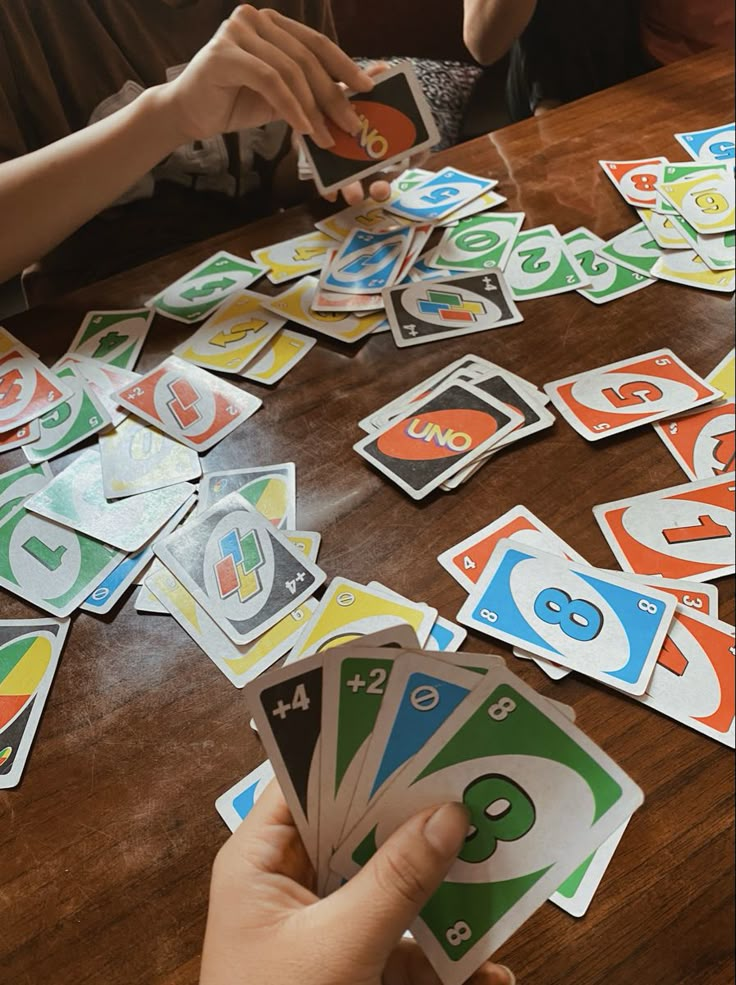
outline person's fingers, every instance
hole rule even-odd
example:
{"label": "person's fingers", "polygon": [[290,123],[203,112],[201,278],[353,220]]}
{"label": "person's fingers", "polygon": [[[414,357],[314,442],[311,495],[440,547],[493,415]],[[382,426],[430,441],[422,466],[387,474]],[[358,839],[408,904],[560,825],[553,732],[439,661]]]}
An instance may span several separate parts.
{"label": "person's fingers", "polygon": [[373,79],[374,78],[381,75],[389,70],[390,66],[384,62],[373,62],[364,69],[366,75]]}
{"label": "person's fingers", "polygon": [[389,200],[391,196],[391,186],[389,182],[381,179],[372,182],[369,188],[369,197],[377,202],[385,202]]}
{"label": "person's fingers", "polygon": [[[418,945],[414,941],[402,940],[391,955],[387,963],[381,985],[441,985],[441,980]],[[488,962],[472,976],[467,985],[516,985],[515,976],[508,968]]]}
{"label": "person's fingers", "polygon": [[346,913],[360,915],[360,922],[349,943],[356,959],[383,967],[398,940],[440,885],[451,867],[467,836],[469,823],[467,810],[460,804],[448,804],[441,807],[426,810],[406,823],[391,836],[362,870],[344,886],[320,905],[320,917],[329,928],[339,929],[344,923]]}
{"label": "person's fingers", "polygon": [[360,204],[364,199],[364,191],[360,181],[349,184],[341,189],[342,195],[346,203],[350,206],[354,206]]}
{"label": "person's fingers", "polygon": [[243,90],[243,99],[247,100],[249,94],[247,90],[253,90],[273,108],[273,119],[283,119],[296,133],[313,134],[313,124],[305,113],[298,99],[274,67],[232,43],[223,55],[223,64],[227,69],[227,79],[230,85],[236,85]]}

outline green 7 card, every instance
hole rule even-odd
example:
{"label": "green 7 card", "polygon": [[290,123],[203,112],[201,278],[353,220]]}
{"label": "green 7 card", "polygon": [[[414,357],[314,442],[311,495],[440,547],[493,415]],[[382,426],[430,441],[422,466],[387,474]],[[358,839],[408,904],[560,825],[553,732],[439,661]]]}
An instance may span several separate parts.
{"label": "green 7 card", "polygon": [[0,475],[0,521],[4,520],[7,516],[24,503],[27,498],[44,487],[54,477],[49,465],[41,464],[36,466],[28,464],[4,473]]}
{"label": "green 7 card", "polygon": [[547,225],[533,229],[521,231],[517,236],[504,270],[505,275],[515,300],[522,301],[545,297],[576,290],[589,285],[589,280],[580,267],[575,257],[554,225]]}
{"label": "green 7 card", "polygon": [[46,486],[27,500],[25,506],[31,512],[71,528],[127,553],[136,552],[153,537],[193,493],[194,487],[187,482],[109,503],[104,496],[102,473],[99,451],[94,447],[84,452]]}
{"label": "green 7 card", "polygon": [[224,438],[260,408],[263,403],[260,399],[206,371],[172,356],[144,376],[134,385],[121,389],[116,395],[117,402],[138,417],[196,451],[203,453]]}
{"label": "green 7 card", "polygon": [[147,307],[152,308],[169,318],[190,324],[202,320],[229,298],[245,289],[267,272],[266,268],[252,261],[244,260],[225,251],[221,251],[185,275],[147,302]]}
{"label": "green 7 card", "polygon": [[475,271],[496,268],[503,270],[525,218],[525,213],[501,213],[497,215],[478,215],[463,220],[446,231],[440,243],[428,260],[430,266],[442,269]]}
{"label": "green 7 card", "polygon": [[21,621],[0,621],[0,790],[15,787],[20,781],[50,688],[69,627],[69,620],[38,619]]}
{"label": "green 7 card", "polygon": [[141,351],[153,318],[153,312],[145,309],[110,311],[95,311],[88,313],[69,347],[70,352],[98,360],[124,370],[132,370]]}
{"label": "green 7 card", "polygon": [[29,512],[21,506],[0,521],[0,586],[55,616],[62,618],[74,611],[124,558],[124,554],[98,541]]}
{"label": "green 7 card", "polygon": [[163,542],[156,544],[155,553],[233,642],[244,645],[252,642],[313,595],[325,578],[324,572],[314,564],[294,545],[237,493],[232,493]]}
{"label": "green 7 card", "polygon": [[111,424],[110,418],[102,402],[73,365],[67,365],[54,370],[71,392],[71,397],[39,418],[40,436],[38,441],[24,447],[24,452],[28,461],[34,464],[49,460],[67,452],[74,447]]}
{"label": "green 7 card", "polygon": [[447,802],[462,802],[470,812],[471,822],[466,842],[448,876],[412,926],[412,932],[445,985],[462,985],[643,802],[643,793],[610,758],[542,698],[505,669],[495,669],[478,684],[344,842],[332,863],[339,875],[351,878],[400,825],[425,808]]}
{"label": "green 7 card", "polygon": [[620,298],[654,284],[655,280],[633,271],[599,255],[599,251],[605,244],[603,240],[584,227],[580,227],[563,238],[572,251],[590,283],[590,287],[578,289],[581,295],[596,304],[603,304]]}

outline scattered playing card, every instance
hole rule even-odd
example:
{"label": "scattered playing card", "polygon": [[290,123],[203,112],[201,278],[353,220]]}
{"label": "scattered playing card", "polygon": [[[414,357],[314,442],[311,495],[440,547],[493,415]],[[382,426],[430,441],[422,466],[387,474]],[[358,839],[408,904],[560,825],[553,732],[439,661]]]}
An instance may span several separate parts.
{"label": "scattered playing card", "polygon": [[55,409],[72,395],[71,388],[43,365],[30,351],[0,326],[0,436],[8,432],[17,432],[18,428]]}
{"label": "scattered playing card", "polygon": [[688,179],[659,184],[659,189],[664,198],[701,234],[711,234],[722,233],[734,230],[736,223],[736,189],[733,175],[715,169]]}
{"label": "scattered playing card", "polygon": [[200,513],[204,511],[233,492],[238,492],[240,496],[279,529],[292,530],[296,527],[296,481],[295,466],[292,462],[270,466],[238,469],[216,472],[205,475],[200,486]]}
{"label": "scattered playing card", "polygon": [[719,476],[735,470],[736,440],[736,419],[735,402],[732,398],[680,417],[659,423],[654,426],[655,431],[691,480],[695,480]]}
{"label": "scattered playing card", "polygon": [[707,377],[707,382],[723,393],[727,397],[736,397],[736,350],[732,349]]}
{"label": "scattered playing card", "polygon": [[669,349],[661,349],[646,354],[574,375],[546,384],[544,388],[557,408],[576,431],[589,441],[594,441],[671,416],[713,401],[721,394],[691,370]]}
{"label": "scattered playing card", "polygon": [[413,231],[406,226],[387,232],[370,232],[358,229],[350,233],[323,272],[319,285],[325,290],[340,293],[355,294],[363,292],[378,293],[395,282],[412,241]]}
{"label": "scattered playing card", "polygon": [[88,357],[125,370],[133,370],[142,349],[154,315],[149,309],[142,309],[111,311],[93,311],[87,314],[69,347],[70,352]]}
{"label": "scattered playing card", "polygon": [[642,222],[617,235],[597,251],[600,256],[606,259],[614,261],[618,266],[623,267],[633,272],[649,277],[657,261],[663,256],[663,252],[645,224]]}
{"label": "scattered playing card", "polygon": [[675,138],[695,160],[714,161],[733,161],[736,156],[736,124],[732,123],[699,131],[679,133],[675,134]]}
{"label": "scattered playing card", "polygon": [[355,343],[371,334],[383,319],[383,311],[358,318],[354,313],[338,312],[320,313],[313,310],[312,305],[320,283],[315,277],[307,276],[281,294],[263,304],[269,310],[284,316],[288,319],[336,340],[348,343]]}
{"label": "scattered playing card", "polygon": [[522,301],[550,296],[587,287],[589,282],[572,252],[554,225],[547,225],[535,229],[523,230],[518,233],[511,253],[504,268],[506,277],[515,300]]}
{"label": "scattered playing card", "polygon": [[303,276],[321,270],[327,258],[328,250],[334,247],[334,238],[319,229],[270,246],[252,251],[254,259],[268,269],[267,277],[271,283],[277,285]]}
{"label": "scattered playing card", "polygon": [[582,296],[596,304],[608,303],[652,285],[656,281],[633,271],[599,255],[600,251],[605,245],[604,241],[582,226],[563,237],[565,242],[571,250],[589,282],[591,286],[577,289]]}
{"label": "scattered playing card", "polygon": [[599,161],[600,166],[619,191],[626,202],[636,208],[656,208],[658,201],[656,187],[661,178],[663,165],[667,163],[667,158],[659,157],[646,160],[628,161]]}
{"label": "scattered playing card", "polygon": [[383,292],[388,320],[397,346],[407,347],[520,323],[523,319],[513,300],[503,275],[498,271],[490,271],[484,274],[466,274],[456,277],[443,279],[441,283],[426,284],[422,282],[394,287]]}
{"label": "scattered playing card", "polygon": [[448,270],[486,271],[490,268],[504,269],[525,218],[525,213],[501,213],[496,215],[478,215],[462,220],[445,232],[442,240],[428,260],[430,266]]}
{"label": "scattered playing card", "polygon": [[133,387],[122,389],[117,395],[118,402],[137,416],[180,442],[201,453],[211,448],[234,430],[260,408],[262,400],[201,369],[172,356],[144,376]]}
{"label": "scattered playing card", "polygon": [[206,317],[227,299],[247,288],[266,272],[266,268],[252,261],[244,260],[225,251],[220,251],[185,275],[147,302],[147,307],[152,308],[169,318],[186,323],[195,323]]}
{"label": "scattered playing card", "polygon": [[736,271],[730,270],[714,271],[708,267],[704,260],[693,251],[682,251],[674,252],[670,251],[658,260],[652,269],[652,276],[662,280],[670,281],[674,283],[722,293],[733,293],[736,282]]}
{"label": "scattered playing card", "polygon": [[117,428],[100,436],[99,446],[105,499],[111,500],[132,496],[199,478],[203,472],[196,452],[152,427],[137,420],[128,418],[120,423]]}
{"label": "scattered playing card", "polygon": [[409,190],[401,194],[399,198],[386,205],[386,210],[400,217],[419,222],[438,222],[479,196],[491,190],[493,182],[481,177],[469,174],[454,168],[446,167]]}
{"label": "scattered playing card", "polygon": [[40,436],[40,429],[39,420],[36,419],[26,424],[21,426],[15,430],[11,430],[0,433],[0,454],[4,452],[8,452],[29,444],[38,440]]}
{"label": "scattered playing card", "polygon": [[191,338],[174,349],[174,354],[189,363],[218,372],[239,374],[268,345],[285,323],[285,319],[276,316],[262,306],[263,296],[251,291],[241,291],[216,311],[197,331]]}
{"label": "scattered playing card", "polygon": [[270,340],[255,360],[246,367],[240,374],[242,378],[267,385],[274,385],[278,382],[298,364],[316,344],[315,340],[284,327]]}

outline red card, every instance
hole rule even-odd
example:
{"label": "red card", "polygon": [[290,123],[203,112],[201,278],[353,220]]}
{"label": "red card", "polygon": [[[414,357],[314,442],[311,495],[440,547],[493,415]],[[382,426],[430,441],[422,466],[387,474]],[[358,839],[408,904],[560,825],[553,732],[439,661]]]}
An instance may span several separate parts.
{"label": "red card", "polygon": [[0,327],[0,434],[14,432],[23,425],[47,413],[70,397],[72,391],[59,380],[25,347]]}
{"label": "red card", "polygon": [[668,162],[667,158],[660,157],[643,160],[618,162],[604,161],[599,162],[604,171],[616,186],[627,203],[637,208],[653,208],[657,205],[658,197],[656,186],[662,177],[662,165]]}
{"label": "red card", "polygon": [[710,406],[700,411],[655,425],[655,430],[690,479],[695,480],[735,472],[736,430],[735,402],[732,398],[725,402]]}

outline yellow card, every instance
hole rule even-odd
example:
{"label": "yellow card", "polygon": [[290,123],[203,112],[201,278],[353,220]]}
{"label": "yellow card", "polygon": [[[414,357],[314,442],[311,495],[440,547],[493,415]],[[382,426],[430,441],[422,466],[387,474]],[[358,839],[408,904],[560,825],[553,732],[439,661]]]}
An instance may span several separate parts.
{"label": "yellow card", "polygon": [[319,230],[251,252],[257,262],[269,268],[268,279],[274,284],[280,284],[287,281],[322,269],[327,255],[328,248],[334,247],[334,238]]}
{"label": "yellow card", "polygon": [[396,600],[360,584],[344,579],[337,578],[332,581],[311,621],[305,628],[289,655],[288,661],[292,662],[306,656],[349,643],[364,636],[401,625],[409,625],[416,633],[420,646],[424,645],[437,617],[437,610],[422,604]]}
{"label": "yellow card", "polygon": [[317,603],[313,600],[307,600],[263,635],[247,646],[240,647],[230,641],[193,597],[169,571],[163,567],[146,580],[146,584],[179,624],[204,651],[234,686],[241,688],[271,666],[289,650],[305,624],[317,609]]}
{"label": "yellow card", "polygon": [[165,487],[179,482],[197,479],[202,475],[201,463],[197,452],[141,421],[131,417],[121,421],[116,428],[100,434],[99,441],[104,495],[109,501]]}
{"label": "yellow card", "polygon": [[670,216],[647,209],[638,209],[638,214],[659,246],[663,249],[688,249],[691,244],[677,227]]}
{"label": "yellow card", "polygon": [[732,173],[712,171],[692,178],[669,183],[663,183],[657,186],[664,197],[699,233],[706,234],[724,233],[734,229],[736,225],[736,189]]}
{"label": "yellow card", "polygon": [[376,312],[360,317],[348,312],[316,312],[311,309],[319,284],[318,278],[306,276],[294,286],[275,298],[264,301],[264,305],[271,311],[299,324],[317,331],[331,338],[348,343],[354,343],[371,334],[385,319],[384,311]]}
{"label": "yellow card", "polygon": [[730,270],[717,272],[710,269],[701,258],[693,251],[676,251],[659,258],[650,273],[654,277],[680,284],[698,287],[705,290],[727,293],[733,292],[736,278],[736,271]]}
{"label": "yellow card", "polygon": [[262,307],[265,296],[249,291],[243,291],[221,307],[205,322],[191,338],[174,349],[174,353],[184,360],[204,368],[226,373],[238,373],[258,355],[284,325],[285,320]]}
{"label": "yellow card", "polygon": [[367,200],[355,206],[349,207],[315,224],[316,228],[330,237],[334,240],[342,241],[352,229],[358,228],[372,232],[377,232],[394,228],[405,225],[410,226],[414,224],[409,220],[385,212],[382,206],[387,204],[399,197],[400,192],[394,192],[388,202],[380,204],[371,200]]}
{"label": "yellow card", "polygon": [[278,382],[301,361],[316,343],[316,340],[286,328],[284,328],[268,343],[255,360],[240,375],[245,379],[270,385]]}
{"label": "yellow card", "polygon": [[294,531],[289,531],[284,533],[288,540],[300,549],[310,561],[316,562],[318,556],[321,543],[321,534],[316,532]]}
{"label": "yellow card", "polygon": [[707,382],[711,385],[722,391],[726,397],[736,397],[736,350],[732,349],[724,359],[712,372],[707,378]]}

